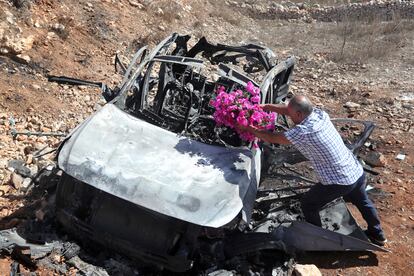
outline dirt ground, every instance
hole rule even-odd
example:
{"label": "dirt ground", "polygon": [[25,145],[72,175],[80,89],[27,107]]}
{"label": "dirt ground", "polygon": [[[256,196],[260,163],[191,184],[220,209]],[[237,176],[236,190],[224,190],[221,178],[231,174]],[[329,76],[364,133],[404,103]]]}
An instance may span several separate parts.
{"label": "dirt ground", "polygon": [[[114,56],[118,51],[128,58],[139,47],[146,44],[153,45],[172,32],[192,35],[195,39],[205,35],[209,41],[229,44],[258,43],[270,47],[281,59],[294,54],[297,59],[291,90],[294,94],[305,93],[314,103],[328,111],[331,117],[347,117],[373,121],[378,126],[369,140],[370,145],[364,149],[363,156],[377,151],[383,155],[381,164],[374,169],[381,174],[372,178],[373,184],[384,192],[372,195],[380,215],[389,243],[385,246],[392,252],[359,254],[345,252],[309,254],[300,257],[298,262],[316,264],[324,275],[410,275],[414,273],[414,145],[413,141],[414,79],[414,22],[412,18],[395,17],[386,23],[380,20],[329,22],[305,19],[284,19],[262,16],[275,1],[243,1],[193,0],[158,1],[96,0],[85,1],[53,0],[0,0],[0,119],[0,173],[1,189],[0,206],[1,228],[5,229],[12,226],[6,217],[23,204],[21,198],[12,196],[19,192],[13,183],[13,173],[7,169],[7,160],[19,159],[35,170],[51,160],[33,160],[32,151],[46,146],[52,148],[59,142],[59,138],[18,136],[14,141],[11,135],[10,115],[15,120],[17,130],[68,132],[95,110],[100,99],[100,90],[91,88],[62,86],[47,82],[47,75],[62,75],[102,82],[112,87],[121,79],[114,71]],[[3,257],[0,261],[0,275],[9,274],[11,260]],[[340,5],[342,1],[302,1],[308,5]],[[365,224],[356,210],[352,209],[360,224]],[[404,154],[405,160],[396,160],[398,154]],[[280,2],[285,8],[294,3]],[[47,272],[38,271],[39,275],[51,275]]]}

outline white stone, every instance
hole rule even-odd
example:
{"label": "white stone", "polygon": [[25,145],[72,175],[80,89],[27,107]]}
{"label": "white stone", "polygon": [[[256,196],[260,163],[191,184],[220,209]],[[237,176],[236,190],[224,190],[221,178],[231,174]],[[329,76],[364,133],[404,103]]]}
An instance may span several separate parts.
{"label": "white stone", "polygon": [[52,28],[54,30],[58,32],[61,32],[65,30],[65,26],[63,24],[57,23],[53,25]]}
{"label": "white stone", "polygon": [[364,157],[364,161],[368,164],[373,167],[383,167],[387,165],[387,161],[385,156],[379,152],[373,151],[371,152],[370,152]]}
{"label": "white stone", "polygon": [[29,187],[32,181],[32,179],[30,178],[25,178],[22,183],[20,187],[21,190],[23,191],[27,191],[27,190]]}
{"label": "white stone", "polygon": [[320,271],[316,266],[312,264],[310,265],[305,265],[297,264],[294,266],[294,270],[293,275],[300,276],[322,276],[321,272]]}
{"label": "white stone", "polygon": [[8,162],[6,159],[0,159],[0,169],[2,169],[7,168]]}
{"label": "white stone", "polygon": [[16,55],[16,57],[22,62],[26,63],[26,64],[30,63],[31,59],[30,56],[21,54]]}
{"label": "white stone", "polygon": [[359,108],[360,106],[360,104],[352,102],[346,102],[344,105],[344,107],[349,108]]}
{"label": "white stone", "polygon": [[42,87],[36,84],[34,84],[33,83],[32,88],[36,90],[40,90],[41,88]]}
{"label": "white stone", "polygon": [[397,155],[396,158],[396,159],[401,161],[405,160],[406,155],[405,154],[401,154],[401,153]]}

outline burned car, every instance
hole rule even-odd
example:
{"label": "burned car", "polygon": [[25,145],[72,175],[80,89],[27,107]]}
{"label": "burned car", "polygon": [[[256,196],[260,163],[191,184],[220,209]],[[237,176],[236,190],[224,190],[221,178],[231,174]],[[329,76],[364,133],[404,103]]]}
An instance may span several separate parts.
{"label": "burned car", "polygon": [[[241,140],[233,130],[216,126],[212,115],[214,111],[209,103],[219,85],[229,91],[246,85],[249,81],[260,87],[262,103],[277,103],[286,99],[295,61],[293,57],[278,62],[274,53],[268,48],[256,45],[233,46],[209,43],[204,37],[189,48],[189,36],[172,34],[150,51],[145,47],[138,50],[127,68],[117,56],[116,68],[123,76],[122,82],[113,90],[102,84],[51,76],[52,81],[74,84],[87,84],[100,86],[107,103],[70,133],[58,150],[58,164],[63,173],[57,190],[56,217],[68,232],[82,239],[94,241],[140,261],[173,271],[180,272],[189,270],[195,265],[205,268],[222,263],[236,256],[267,250],[278,250],[291,253],[297,250],[313,251],[326,250],[384,250],[380,247],[370,244],[341,199],[324,208],[325,230],[302,221],[297,199],[307,188],[300,185],[261,189],[260,184],[267,173],[270,162],[286,165],[291,160],[302,161],[303,157],[290,150],[268,146],[255,147]],[[356,150],[371,133],[373,126],[368,124],[360,140],[350,145]],[[287,127],[287,122],[281,116],[280,127]]]}

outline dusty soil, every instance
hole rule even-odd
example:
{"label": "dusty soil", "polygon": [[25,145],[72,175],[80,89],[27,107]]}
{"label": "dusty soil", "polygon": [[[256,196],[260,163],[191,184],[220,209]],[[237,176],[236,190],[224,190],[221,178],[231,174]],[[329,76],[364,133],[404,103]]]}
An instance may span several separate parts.
{"label": "dusty soil", "polygon": [[[250,11],[256,9],[262,14],[274,1],[233,1],[162,1],[92,0],[88,1],[50,0],[16,1],[0,0],[0,27],[6,32],[13,32],[11,36],[25,38],[33,35],[33,43],[18,53],[13,47],[0,53],[0,131],[0,172],[1,190],[0,205],[1,229],[7,229],[20,221],[7,217],[22,205],[19,189],[13,181],[13,173],[7,169],[7,160],[22,159],[33,172],[51,162],[48,156],[40,160],[33,160],[33,152],[46,146],[53,148],[59,142],[58,138],[18,136],[15,140],[10,134],[10,115],[14,118],[17,130],[68,132],[97,108],[100,101],[100,91],[91,88],[62,86],[47,82],[47,74],[63,75],[104,82],[113,87],[121,77],[115,74],[113,66],[114,55],[118,51],[129,57],[138,47],[147,44],[153,45],[172,31],[197,37],[206,36],[209,41],[235,44],[250,42],[264,44],[273,49],[281,59],[294,54],[298,60],[290,91],[308,95],[314,103],[324,108],[334,117],[350,117],[374,121],[377,127],[370,139],[371,146],[364,149],[364,154],[374,151],[381,153],[387,162],[376,169],[381,174],[370,181],[385,193],[372,195],[378,209],[388,240],[387,248],[392,252],[375,254],[331,253],[306,254],[298,260],[303,263],[315,263],[327,275],[409,275],[414,273],[414,145],[413,141],[414,77],[414,19],[402,19],[397,16],[390,22],[371,21],[354,24],[350,21],[336,22],[320,22],[313,20],[262,19]],[[0,260],[1,275],[8,275],[11,261],[8,257]],[[340,1],[320,1],[320,5],[335,4]],[[358,103],[354,108],[344,107],[347,102]],[[405,160],[395,160],[398,153],[405,154]],[[358,221],[364,224],[357,211],[354,211]],[[312,5],[319,1],[303,1]],[[282,2],[286,6],[294,4]]]}

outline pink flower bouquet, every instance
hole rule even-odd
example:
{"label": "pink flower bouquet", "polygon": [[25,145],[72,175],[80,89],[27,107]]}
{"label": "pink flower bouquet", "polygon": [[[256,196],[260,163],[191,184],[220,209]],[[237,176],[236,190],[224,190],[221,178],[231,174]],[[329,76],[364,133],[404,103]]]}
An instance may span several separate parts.
{"label": "pink flower bouquet", "polygon": [[252,82],[248,82],[246,87],[243,90],[239,89],[227,93],[223,86],[218,87],[215,98],[210,101],[210,105],[214,107],[215,111],[213,115],[215,121],[218,126],[225,126],[236,130],[242,140],[247,141],[254,141],[255,137],[253,134],[241,131],[236,128],[237,125],[246,126],[252,126],[261,129],[273,130],[275,126],[274,125],[276,118],[276,113],[268,113],[263,111],[259,104],[260,102],[260,89],[254,86]]}

